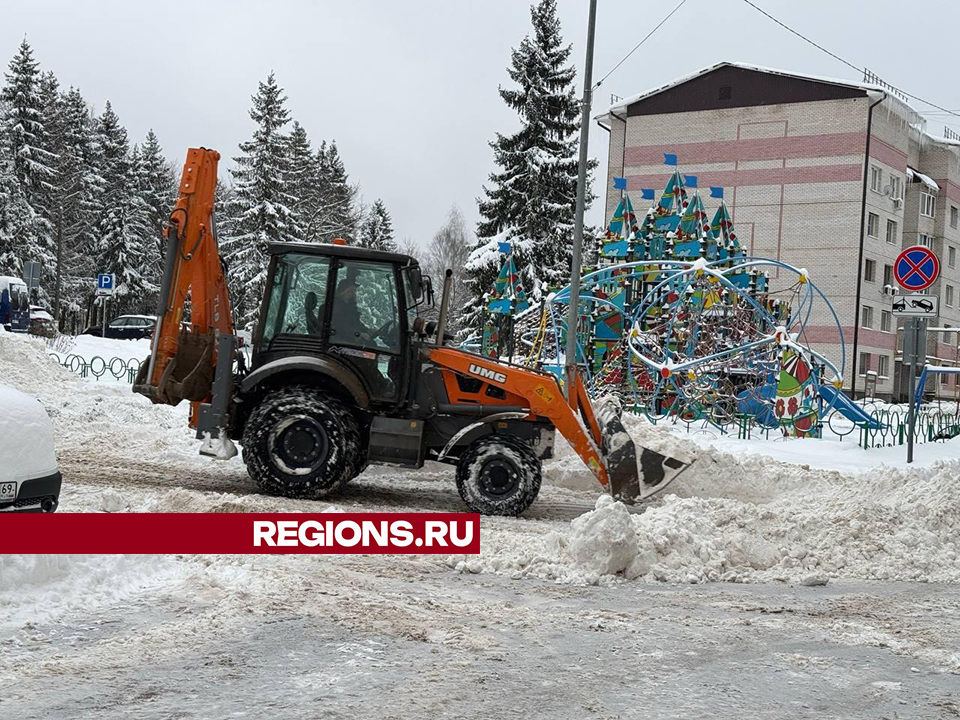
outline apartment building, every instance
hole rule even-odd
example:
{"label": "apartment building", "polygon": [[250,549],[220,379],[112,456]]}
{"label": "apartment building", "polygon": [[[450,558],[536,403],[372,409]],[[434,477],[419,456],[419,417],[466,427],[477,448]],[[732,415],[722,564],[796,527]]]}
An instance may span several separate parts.
{"label": "apartment building", "polygon": [[[725,61],[658,88],[618,101],[597,119],[609,135],[606,217],[612,213],[621,193],[613,188],[613,177],[627,177],[628,192],[638,211],[646,206],[640,197],[641,188],[661,188],[673,168],[663,166],[664,154],[676,155],[683,173],[698,175],[700,187],[721,185],[740,237],[752,255],[773,258],[806,270],[830,300],[839,318],[845,347],[844,388],[862,396],[868,370],[876,374],[876,396],[903,398],[906,387],[900,362],[897,319],[892,316],[893,263],[904,246],[929,244],[943,261],[941,279],[928,291],[941,295],[941,319],[931,325],[960,328],[960,216],[960,142],[928,135],[923,118],[894,90],[877,84],[828,79]],[[805,341],[840,365],[841,344],[836,325],[823,303],[808,323]],[[930,362],[957,364],[957,332],[932,336],[927,344]],[[931,389],[949,398],[960,390],[951,380]],[[788,278],[771,275],[772,289],[788,291]]]}

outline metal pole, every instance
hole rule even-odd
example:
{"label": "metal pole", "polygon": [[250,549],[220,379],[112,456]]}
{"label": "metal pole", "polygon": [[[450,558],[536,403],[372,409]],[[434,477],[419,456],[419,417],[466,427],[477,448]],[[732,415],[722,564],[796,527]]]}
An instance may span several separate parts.
{"label": "metal pole", "polygon": [[108,307],[109,295],[103,297],[103,312],[102,333],[102,337],[105,337],[105,332],[107,323],[107,319]]}
{"label": "metal pole", "polygon": [[[904,348],[907,349],[907,334],[912,334],[912,352],[909,358],[908,385],[908,426],[907,449],[907,463],[913,463],[914,447],[914,440],[917,410],[915,397],[916,391],[916,369],[921,360],[921,342],[925,350],[925,341],[926,325],[925,321],[919,318],[911,318],[905,330]],[[904,361],[908,360],[906,352],[904,352]],[[924,351],[923,363],[926,358]]]}
{"label": "metal pole", "polygon": [[597,1],[590,0],[587,42],[584,72],[584,84],[581,119],[578,176],[574,235],[572,241],[572,259],[565,356],[566,393],[569,402],[575,404],[576,393],[574,391],[577,369],[577,359],[576,354],[580,275],[587,175],[589,130],[592,90],[592,78]]}
{"label": "metal pole", "polygon": [[852,356],[853,371],[851,375],[851,399],[856,402],[856,389],[858,373],[858,351],[861,316],[862,311],[861,307],[864,252],[867,213],[866,209],[867,191],[870,163],[870,151],[872,132],[872,120],[874,107],[885,100],[887,96],[885,92],[882,97],[869,106],[866,129],[866,139],[862,188],[859,246],[857,268],[856,298],[854,312],[854,330]]}

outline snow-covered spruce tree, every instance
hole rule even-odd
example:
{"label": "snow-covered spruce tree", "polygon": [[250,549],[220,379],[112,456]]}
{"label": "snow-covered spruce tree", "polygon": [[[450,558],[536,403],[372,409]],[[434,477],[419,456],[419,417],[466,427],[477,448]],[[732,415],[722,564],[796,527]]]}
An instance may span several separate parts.
{"label": "snow-covered spruce tree", "polygon": [[6,157],[18,189],[14,192],[15,212],[8,212],[8,222],[13,223],[10,230],[18,241],[16,252],[18,270],[24,260],[40,261],[45,268],[52,267],[53,259],[50,223],[46,213],[45,203],[52,188],[54,171],[51,165],[57,158],[49,149],[49,140],[44,125],[44,112],[39,65],[28,42],[24,39],[10,64],[0,96],[3,102],[3,113],[0,117],[0,135],[7,150]]}
{"label": "snow-covered spruce tree", "polygon": [[145,238],[144,249],[148,263],[152,267],[152,271],[158,278],[162,271],[162,261],[165,250],[165,246],[162,234],[177,196],[178,180],[171,164],[164,156],[158,138],[150,128],[143,143],[140,147],[139,162],[135,168],[138,181],[140,199],[144,205],[147,237]]}
{"label": "snow-covered spruce tree", "polygon": [[329,242],[338,237],[353,243],[361,216],[357,201],[358,189],[350,183],[335,141],[328,144],[324,140],[317,152],[317,158],[319,174],[319,195],[317,201],[317,211],[309,226],[309,234],[321,242]]}
{"label": "snow-covered spruce tree", "polygon": [[139,195],[135,170],[140,161],[138,148],[131,157],[126,131],[108,101],[103,113],[97,120],[97,137],[100,153],[100,173],[104,181],[99,228],[98,258],[97,271],[115,273],[115,292],[111,302],[111,314],[144,310],[144,296],[150,285],[150,280],[145,274],[146,256],[143,245],[146,232],[146,212]]}
{"label": "snow-covered spruce tree", "polygon": [[271,72],[252,98],[251,118],[256,126],[252,139],[240,145],[241,156],[234,158],[236,167],[230,171],[234,184],[234,195],[230,209],[230,235],[223,237],[222,249],[230,267],[229,281],[235,312],[235,319],[239,326],[250,325],[255,321],[265,284],[268,257],[266,250],[268,243],[294,241],[303,235],[297,226],[289,184],[289,138],[282,130],[289,121],[289,112],[284,106],[286,98]]}
{"label": "snow-covered spruce tree", "polygon": [[20,276],[22,268],[22,238],[26,235],[32,235],[39,232],[37,225],[41,219],[31,210],[13,169],[13,160],[8,146],[0,143],[0,275]]}
{"label": "snow-covered spruce tree", "polygon": [[361,227],[358,243],[360,247],[391,251],[395,252],[397,247],[393,231],[391,218],[382,200],[378,198],[371,207]]}
{"label": "snow-covered spruce tree", "polygon": [[313,151],[305,129],[295,120],[289,138],[288,191],[293,200],[291,209],[296,217],[300,240],[311,241],[316,239],[311,231],[317,213],[320,194],[320,169],[319,158]]}
{"label": "snow-covered spruce tree", "polygon": [[491,144],[498,169],[490,175],[490,186],[483,186],[485,198],[478,200],[481,217],[474,247],[467,265],[468,301],[464,303],[461,322],[464,327],[479,327],[484,315],[483,295],[491,290],[503,258],[498,252],[498,241],[511,242],[514,260],[528,294],[539,301],[545,286],[561,286],[568,283],[574,221],[578,162],[579,104],[574,88],[575,68],[569,61],[572,46],[564,44],[554,0],[542,0],[531,8],[533,31],[512,52],[508,73],[516,88],[499,88],[500,97],[519,115],[520,129],[511,135],[498,134]]}
{"label": "snow-covered spruce tree", "polygon": [[101,216],[104,180],[99,173],[99,146],[96,130],[96,122],[79,90],[71,87],[62,97],[60,107],[62,114],[58,151],[61,155],[58,171],[59,202],[55,209],[55,241],[59,230],[62,247],[61,310],[67,328],[76,332],[83,319],[81,313],[88,305],[93,295],[93,280],[99,248],[99,223]]}

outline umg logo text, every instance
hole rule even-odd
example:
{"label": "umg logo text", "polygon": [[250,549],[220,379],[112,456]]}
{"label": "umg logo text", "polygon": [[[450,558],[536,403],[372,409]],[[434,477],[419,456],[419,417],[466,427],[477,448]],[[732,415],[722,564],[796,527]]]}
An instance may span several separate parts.
{"label": "umg logo text", "polygon": [[495,382],[504,383],[507,379],[505,374],[486,368],[474,364],[469,365],[469,372],[476,375]]}

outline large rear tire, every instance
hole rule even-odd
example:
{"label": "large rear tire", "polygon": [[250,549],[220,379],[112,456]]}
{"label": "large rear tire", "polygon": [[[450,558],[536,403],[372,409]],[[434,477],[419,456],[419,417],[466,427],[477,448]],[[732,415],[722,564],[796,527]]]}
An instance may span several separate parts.
{"label": "large rear tire", "polygon": [[530,506],[538,495],[541,484],[541,462],[530,446],[514,436],[494,434],[486,436],[473,443],[460,458],[456,472],[457,487],[461,497],[472,511],[487,515],[519,516]]}
{"label": "large rear tire", "polygon": [[320,499],[334,493],[357,474],[364,463],[359,429],[356,418],[342,402],[317,389],[308,387],[291,387],[268,394],[249,416],[242,439],[243,455],[249,473],[264,493],[294,498]]}

